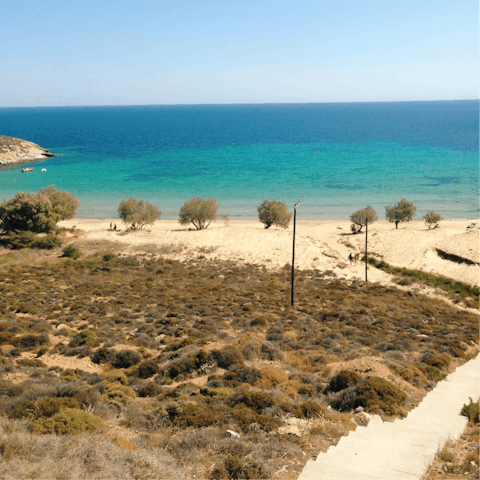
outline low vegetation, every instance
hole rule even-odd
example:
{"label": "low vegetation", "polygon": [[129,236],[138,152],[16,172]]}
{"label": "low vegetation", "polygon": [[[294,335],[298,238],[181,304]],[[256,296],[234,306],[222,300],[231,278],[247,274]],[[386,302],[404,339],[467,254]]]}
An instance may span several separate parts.
{"label": "low vegetation", "polygon": [[427,273],[420,270],[413,270],[401,267],[394,267],[382,260],[378,260],[372,257],[368,257],[368,263],[386,272],[401,277],[396,281],[400,285],[411,285],[413,281],[433,287],[440,288],[451,295],[456,302],[463,301],[468,307],[478,309],[479,307],[479,288],[471,285],[442,276]]}
{"label": "low vegetation", "polygon": [[[287,464],[289,477],[297,476],[306,462],[355,427],[352,409],[359,406],[386,419],[404,416],[422,396],[455,366],[467,360],[478,345],[478,317],[422,295],[413,296],[395,288],[355,281],[346,283],[316,271],[297,271],[296,309],[289,308],[290,269],[286,266],[275,273],[259,266],[229,262],[154,260],[100,252],[77,259],[59,258],[41,265],[3,265],[0,278],[0,443],[0,476],[89,478],[101,471],[102,478],[270,478]],[[354,368],[349,362],[373,358],[389,373],[387,378],[368,368]],[[288,421],[303,422],[296,434],[281,431]],[[406,396],[402,381],[411,383],[410,396]]]}

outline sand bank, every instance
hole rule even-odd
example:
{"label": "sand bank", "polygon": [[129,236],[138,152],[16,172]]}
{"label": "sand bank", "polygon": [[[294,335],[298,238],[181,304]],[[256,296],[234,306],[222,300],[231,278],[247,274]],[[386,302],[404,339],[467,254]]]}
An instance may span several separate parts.
{"label": "sand bank", "polygon": [[[98,220],[90,219],[76,219],[59,223],[68,228],[73,226],[86,232],[78,241],[108,241],[113,249],[127,253],[167,254],[171,258],[182,260],[203,255],[208,259],[225,259],[263,265],[273,268],[281,267],[292,261],[292,242],[293,224],[286,230],[274,227],[265,230],[259,221],[230,221],[228,226],[219,221],[211,224],[207,229],[199,231],[187,229],[174,220],[158,221],[145,231],[127,232],[124,225],[117,219]],[[429,231],[421,220],[403,224],[396,229],[392,223],[381,221],[370,226],[368,249],[370,254],[383,259],[391,265],[409,268],[442,275],[474,285],[479,285],[479,228],[466,229],[471,222],[467,220],[442,221],[440,228]],[[333,270],[339,277],[364,279],[365,269],[361,262],[351,264],[348,259],[349,253],[363,254],[365,243],[365,234],[351,235],[349,221],[301,221],[297,222],[295,266],[301,269]],[[369,280],[390,283],[391,276],[369,266]],[[437,249],[452,255],[456,261],[439,256]],[[109,230],[110,222],[116,223],[120,231]],[[467,263],[458,263],[463,258]]]}

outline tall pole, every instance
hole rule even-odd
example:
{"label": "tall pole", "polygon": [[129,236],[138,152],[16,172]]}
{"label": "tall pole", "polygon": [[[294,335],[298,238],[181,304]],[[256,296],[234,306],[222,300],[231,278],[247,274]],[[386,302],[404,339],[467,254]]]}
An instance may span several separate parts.
{"label": "tall pole", "polygon": [[293,240],[293,244],[292,261],[292,265],[291,286],[291,305],[293,308],[294,304],[294,270],[295,248],[295,243],[296,221],[296,210],[299,205],[300,205],[300,201],[295,204],[294,209],[294,219]]}
{"label": "tall pole", "polygon": [[368,261],[367,257],[368,253],[368,218],[366,221],[366,228],[365,247],[365,279],[366,283],[368,281],[367,274],[367,269]]}

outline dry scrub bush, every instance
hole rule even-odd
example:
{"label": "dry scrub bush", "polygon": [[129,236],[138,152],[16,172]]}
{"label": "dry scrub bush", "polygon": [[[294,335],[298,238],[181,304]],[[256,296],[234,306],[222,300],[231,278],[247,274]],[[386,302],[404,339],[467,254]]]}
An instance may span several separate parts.
{"label": "dry scrub bush", "polygon": [[406,394],[391,383],[381,378],[372,376],[363,380],[354,387],[347,388],[340,393],[338,398],[331,403],[333,407],[342,411],[347,411],[356,408],[360,406],[373,413],[379,408],[389,415],[396,415],[405,416],[406,410],[399,405],[406,399]]}

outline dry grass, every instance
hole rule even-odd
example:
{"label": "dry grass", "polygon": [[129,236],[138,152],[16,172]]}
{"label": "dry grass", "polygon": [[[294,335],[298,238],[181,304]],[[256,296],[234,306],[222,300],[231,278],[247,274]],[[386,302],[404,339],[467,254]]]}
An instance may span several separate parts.
{"label": "dry grass", "polygon": [[[196,259],[182,263],[172,260],[106,255],[109,250],[102,242],[100,253],[75,260],[58,259],[42,265],[7,263],[0,269],[0,348],[0,413],[3,417],[3,476],[63,476],[62,466],[71,462],[68,478],[92,477],[155,478],[198,476],[208,478],[216,471],[256,472],[280,478],[298,474],[307,460],[332,444],[354,427],[350,406],[362,401],[367,410],[387,416],[402,416],[411,405],[403,401],[403,384],[420,399],[439,379],[468,358],[478,345],[478,319],[473,315],[420,295],[415,298],[394,288],[360,282],[348,283],[326,277],[318,271],[297,272],[296,308],[289,307],[289,268],[272,273],[261,267]],[[64,404],[42,399],[66,397],[76,401],[67,404],[103,419],[105,428],[75,437],[31,434],[40,404]],[[336,365],[374,356],[388,373],[381,383],[362,369],[359,383],[330,394],[327,388]],[[278,433],[278,428],[291,416],[309,421],[301,436]],[[389,390],[395,407],[365,398],[367,391]],[[345,412],[327,410],[337,404],[342,395]],[[107,433],[113,421],[122,431],[114,436]],[[240,433],[241,438],[228,438],[227,428]],[[74,367],[79,358],[85,370]],[[56,367],[47,367],[54,358]]]}

